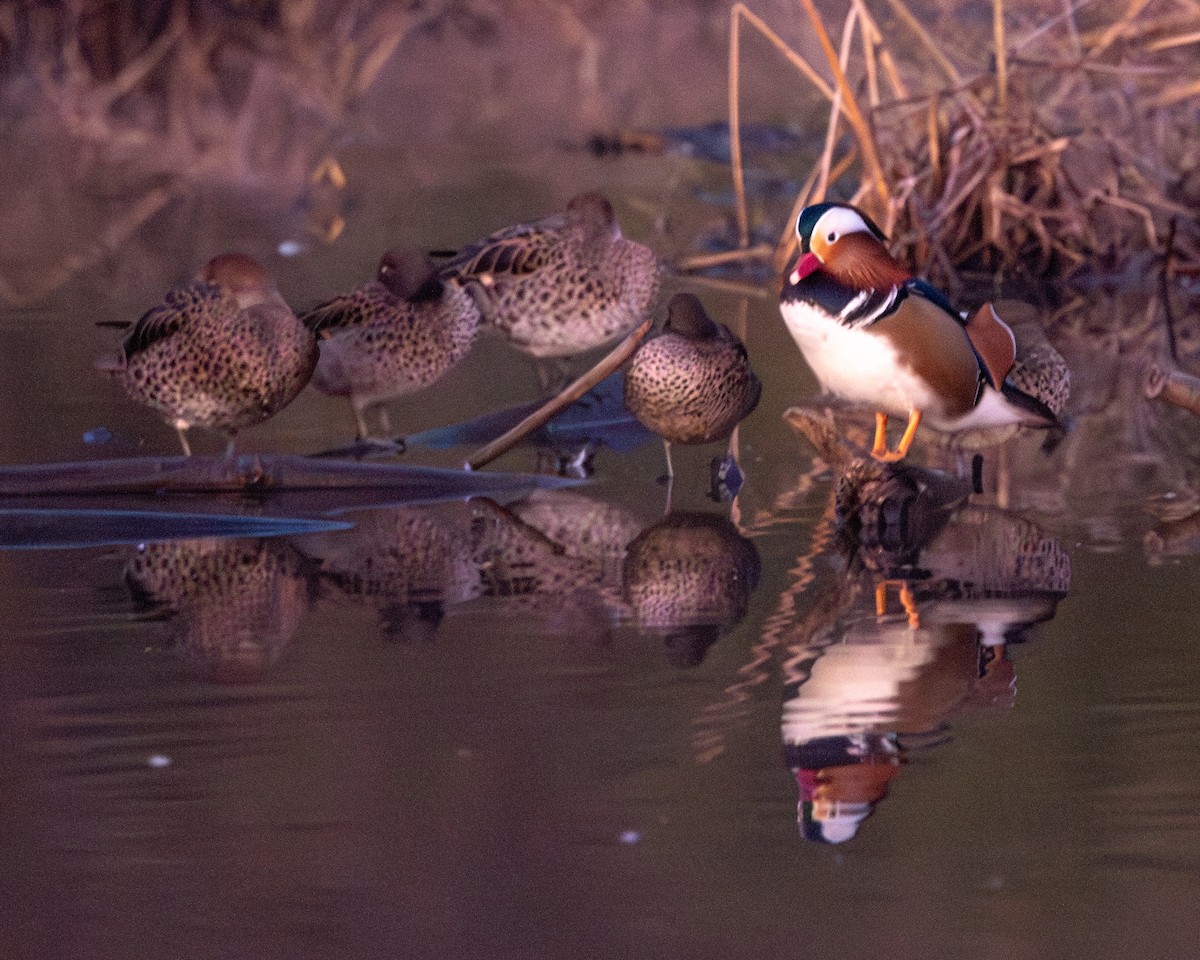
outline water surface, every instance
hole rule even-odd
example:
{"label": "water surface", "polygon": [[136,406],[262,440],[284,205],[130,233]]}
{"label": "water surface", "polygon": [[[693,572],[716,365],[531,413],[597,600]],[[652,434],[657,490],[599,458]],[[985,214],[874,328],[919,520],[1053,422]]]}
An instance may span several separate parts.
{"label": "water surface", "polygon": [[[735,445],[748,482],[732,504],[709,498],[711,447],[676,452],[675,514],[665,520],[660,447],[596,454],[592,479],[578,488],[502,498],[356,510],[336,517],[354,527],[253,538],[215,535],[0,553],[1,872],[4,955],[25,958],[361,957],[1190,956],[1199,930],[1193,906],[1200,872],[1200,670],[1197,538],[1184,521],[1165,526],[1143,511],[1150,494],[1187,494],[1197,463],[1195,424],[1139,396],[1140,363],[1165,349],[1159,314],[1145,297],[1093,294],[1049,329],[1074,372],[1073,433],[1051,454],[1027,436],[985,456],[985,492],[922,531],[874,526],[872,543],[846,545],[833,518],[833,474],[781,415],[816,394],[766,285],[759,296],[700,290],[713,316],[742,331],[766,389]],[[699,123],[719,114],[724,80],[691,67],[663,81],[661,98],[594,94],[578,115],[559,105],[497,142],[528,65],[495,75],[476,113],[450,94],[413,144],[384,108],[412,74],[385,75],[369,124],[351,124],[338,153],[350,186],[316,198],[291,184],[189,183],[108,252],[46,284],[75,239],[43,237],[32,251],[11,237],[6,261],[37,295],[0,313],[6,345],[0,423],[6,464],[175,451],[172,432],[89,369],[116,336],[93,321],[134,317],[215,251],[233,246],[263,256],[298,306],[362,281],[388,244],[456,245],[514,219],[547,212],[581,188],[606,189],[628,234],[673,255],[725,220],[723,170],[682,157],[596,157],[560,146],[597,125]],[[438,386],[392,408],[392,421],[413,433],[535,396],[533,368],[491,337]],[[274,421],[245,434],[246,450],[312,452],[347,441],[353,422],[343,404],[307,392]],[[663,37],[693,37],[720,51],[722,15],[658,13],[637,40],[604,40],[616,60],[636,59]],[[97,183],[82,177],[49,184],[58,205],[102,222]],[[347,220],[330,244],[308,228],[327,203]],[[414,47],[411,71],[436,61],[448,34]],[[808,169],[804,150],[764,162],[782,175]],[[927,449],[922,457],[953,472],[970,459]],[[525,448],[499,465],[531,471],[538,456]],[[456,466],[462,450],[422,453],[421,462]],[[112,439],[84,442],[100,426]]]}

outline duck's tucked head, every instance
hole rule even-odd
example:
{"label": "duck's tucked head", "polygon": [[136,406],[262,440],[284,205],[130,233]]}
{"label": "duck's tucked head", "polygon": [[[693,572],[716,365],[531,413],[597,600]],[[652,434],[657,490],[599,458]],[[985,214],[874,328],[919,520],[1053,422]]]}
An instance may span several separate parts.
{"label": "duck's tucked head", "polygon": [[592,191],[577,195],[568,202],[565,213],[568,224],[580,227],[590,236],[619,238],[620,231],[612,204],[600,193]]}
{"label": "duck's tucked head", "polygon": [[442,295],[443,287],[437,276],[437,267],[426,253],[415,248],[403,247],[387,251],[380,260],[376,277],[394,296],[412,302],[436,299]]}
{"label": "duck's tucked head", "polygon": [[201,276],[204,281],[227,289],[239,299],[262,297],[275,291],[275,283],[266,270],[259,262],[248,256],[238,253],[216,256],[208,262]]}
{"label": "duck's tucked head", "polygon": [[689,293],[679,293],[672,298],[668,306],[668,315],[663,327],[663,333],[673,333],[691,340],[709,340],[719,335],[718,327],[709,317],[697,297]]}
{"label": "duck's tucked head", "polygon": [[880,289],[905,282],[912,275],[887,251],[885,235],[868,216],[852,206],[832,203],[822,203],[805,208],[797,218],[796,231],[802,255],[788,279],[793,285],[820,268],[842,283],[861,289]]}

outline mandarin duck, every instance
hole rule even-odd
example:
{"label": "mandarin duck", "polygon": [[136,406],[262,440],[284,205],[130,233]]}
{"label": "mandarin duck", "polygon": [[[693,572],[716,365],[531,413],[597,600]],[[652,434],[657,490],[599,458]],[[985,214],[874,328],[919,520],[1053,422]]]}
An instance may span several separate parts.
{"label": "mandarin duck", "polygon": [[[300,319],[318,338],[321,353],[311,382],[323,394],[348,397],[356,419],[359,440],[368,437],[366,414],[370,408],[428,387],[460,363],[473,344],[482,321],[475,299],[456,279],[440,279],[432,261],[419,250],[402,248],[386,252],[379,262],[376,279],[307,311]],[[383,415],[384,430],[389,427]]]}
{"label": "mandarin duck", "polygon": [[96,367],[112,374],[129,397],[152,408],[177,430],[185,455],[191,455],[186,433],[191,426],[220,430],[230,435],[225,454],[232,455],[237,431],[265,420],[286,406],[306,385],[317,363],[317,342],[284,301],[267,271],[256,261],[240,253],[214,257],[194,283],[168,291],[162,303],[148,311],[129,329],[117,356],[97,359]]}
{"label": "mandarin duck", "polygon": [[578,195],[560,212],[532,222],[512,225],[464,248],[441,268],[441,276],[463,282],[474,281],[485,321],[502,330],[517,348],[537,359],[566,357],[617,341],[641,321],[658,290],[660,270],[658,259],[651,249],[623,237],[608,199],[595,192]]}
{"label": "mandarin duck", "polygon": [[671,299],[663,330],[640,346],[626,371],[624,393],[625,407],[644,426],[663,439],[669,477],[673,477],[670,444],[703,444],[728,437],[736,425],[753,411],[761,395],[761,382],[751,367],[744,345],[726,326],[713,322],[696,296],[682,292]]}
{"label": "mandarin duck", "polygon": [[[1047,403],[1017,386],[1009,376],[1017,350],[1012,332],[988,303],[965,320],[940,291],[914,276],[887,251],[885,234],[864,214],[850,205],[824,203],[804,208],[795,225],[802,255],[785,278],[780,307],[785,323],[824,390],[843,399],[876,409],[876,427],[872,457],[892,463],[905,458],[922,421],[940,431],[954,432],[1018,424],[1039,428],[1061,425]],[[889,416],[906,417],[908,423],[896,450],[888,450],[886,429]]]}

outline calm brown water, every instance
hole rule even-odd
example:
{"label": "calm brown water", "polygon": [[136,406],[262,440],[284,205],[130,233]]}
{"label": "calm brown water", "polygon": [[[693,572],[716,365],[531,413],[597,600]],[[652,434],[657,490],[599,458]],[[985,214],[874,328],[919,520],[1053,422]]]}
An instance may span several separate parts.
{"label": "calm brown water", "polygon": [[[664,522],[661,448],[599,452],[588,484],[516,498],[351,511],[353,529],[258,539],[204,539],[0,553],[0,914],[0,955],[17,958],[732,957],[1194,957],[1200,860],[1200,538],[1184,524],[1159,529],[1143,509],[1148,495],[1186,491],[1198,465],[1195,423],[1151,407],[1136,390],[1140,359],[1164,340],[1142,297],[1092,298],[1050,330],[1075,374],[1074,432],[1050,455],[1028,436],[986,456],[986,490],[906,554],[839,548],[831,515],[833,477],[781,415],[814,397],[815,385],[781,323],[773,297],[700,290],[713,316],[742,330],[766,390],[737,439],[746,485],[732,505],[709,499],[709,462],[719,447],[676,451],[675,515]],[[674,255],[726,216],[694,192],[726,189],[723,169],[681,157],[595,157],[556,146],[596,128],[701,122],[721,115],[723,13],[645,12],[640,31],[600,18],[602,96],[574,74],[578,58],[550,45],[541,66],[559,85],[544,115],[531,117],[517,93],[539,70],[510,52],[537,53],[541,40],[510,25],[462,77],[445,75],[457,33],[423,33],[339,137],[347,189],[305,187],[285,177],[180,179],[162,208],[97,253],[91,244],[134,199],[104,191],[47,121],[11,121],[23,147],[4,160],[31,184],[10,207],[3,274],[21,302],[1,312],[0,436],[5,464],[176,452],[172,431],[121,397],[89,364],[117,338],[94,321],[132,318],[214,252],[234,247],[261,255],[298,306],[362,281],[388,244],[454,245],[596,186],[613,196],[626,233]],[[391,412],[408,433],[534,397],[533,368],[490,337],[446,380]],[[244,435],[244,450],[310,452],[345,442],[353,423],[343,404],[307,392],[275,420]],[[675,62],[652,97],[626,65]],[[804,152],[765,161],[781,177],[808,169]],[[310,232],[336,214],[347,226],[331,244]],[[519,449],[500,465],[529,471],[536,454]],[[455,465],[462,450],[417,456],[417,462]],[[783,106],[752,86],[764,119]],[[268,500],[231,511],[278,515]],[[103,426],[115,439],[89,445],[83,435]],[[788,201],[766,198],[765,213],[782,218]],[[30,144],[67,165],[31,162]]]}

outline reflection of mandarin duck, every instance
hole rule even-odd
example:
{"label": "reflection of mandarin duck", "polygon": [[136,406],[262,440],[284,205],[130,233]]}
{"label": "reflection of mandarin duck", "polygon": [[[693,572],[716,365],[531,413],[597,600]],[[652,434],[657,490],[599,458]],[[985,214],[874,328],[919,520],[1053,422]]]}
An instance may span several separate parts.
{"label": "reflection of mandarin duck", "polygon": [[212,679],[224,682],[257,681],[280,654],[299,627],[309,607],[311,583],[303,557],[287,543],[278,539],[252,540],[200,539],[145,545],[126,563],[125,582],[135,599],[146,606],[162,608],[170,614],[171,633],[182,655]]}
{"label": "reflection of mandarin duck", "polygon": [[[1038,382],[1028,378],[1018,385],[1011,376],[1017,348],[1013,333],[988,304],[964,321],[939,291],[915,277],[887,252],[884,235],[869,218],[851,206],[824,203],[806,208],[796,221],[802,256],[785,279],[780,308],[789,330],[825,390],[850,402],[874,408],[877,413],[873,457],[892,462],[905,457],[922,420],[940,431],[955,432],[1020,424],[1041,428],[1059,424],[1046,398],[1026,391],[1038,388]],[[886,426],[889,415],[907,417],[907,427],[896,451],[887,450]]]}
{"label": "reflection of mandarin duck", "polygon": [[623,238],[610,202],[598,193],[584,193],[570,200],[565,210],[536,221],[507,227],[469,246],[441,268],[441,276],[476,282],[483,289],[480,298],[485,320],[502,330],[516,347],[536,358],[567,357],[614,341],[640,323],[659,287],[659,265],[656,255],[645,246]]}
{"label": "reflection of mandarin duck", "polygon": [[307,383],[317,362],[318,349],[313,337],[284,302],[267,272],[259,263],[238,253],[213,258],[197,281],[166,293],[163,303],[144,314],[126,335],[117,357],[97,360],[97,367],[112,373],[129,396],[155,410],[176,429],[185,453],[191,454],[185,431],[194,426],[225,431],[230,437],[228,452],[238,431],[267,419],[288,404]]}
{"label": "reflection of mandarin duck", "polygon": [[898,776],[909,743],[938,738],[945,723],[966,703],[979,677],[979,650],[974,629],[961,623],[912,628],[906,619],[891,617],[881,620],[875,616],[873,591],[857,589],[857,599],[851,610],[814,636],[808,644],[790,649],[792,682],[786,688],[781,725],[785,753],[800,788],[799,817],[805,837],[839,843],[849,839],[886,793],[889,784]]}
{"label": "reflection of mandarin duck", "polygon": [[761,392],[761,383],[751,367],[744,345],[725,325],[713,323],[694,294],[677,294],[669,303],[667,320],[659,334],[641,345],[631,361],[625,377],[624,401],[628,410],[644,426],[664,439],[669,477],[672,473],[670,444],[703,444],[728,437],[736,425],[756,408]]}
{"label": "reflection of mandarin duck", "polygon": [[742,537],[730,521],[712,514],[676,512],[641,533],[629,546],[623,570],[624,594],[638,629],[662,637],[673,659],[681,666],[696,666],[721,633],[741,621],[760,576],[760,557],[752,542]]}
{"label": "reflection of mandarin duck", "polygon": [[479,597],[483,591],[482,577],[474,559],[473,523],[477,512],[467,504],[452,503],[357,512],[354,530],[308,536],[297,540],[301,549],[317,562],[321,580],[348,598],[376,607],[384,633],[390,639],[429,639],[437,629],[446,609]]}
{"label": "reflection of mandarin duck", "polygon": [[808,620],[795,626],[786,667],[788,682],[781,726],[785,747],[800,788],[800,818],[805,836],[837,843],[850,838],[898,774],[905,753],[923,741],[940,739],[949,720],[967,706],[1012,705],[1015,678],[1005,644],[1023,639],[1031,625],[1051,619],[1070,584],[1070,560],[1058,542],[1027,521],[997,509],[968,506],[951,512],[963,496],[952,482],[938,489],[936,472],[855,461],[843,470],[837,493],[840,545],[850,564],[850,581],[838,581],[828,594],[836,601],[816,605]]}
{"label": "reflection of mandarin duck", "polygon": [[375,280],[311,309],[301,319],[319,338],[320,358],[313,376],[313,385],[324,394],[348,397],[356,417],[360,439],[368,436],[367,409],[433,384],[460,362],[472,346],[481,322],[475,299],[455,280],[440,280],[430,258],[416,250],[396,249],[382,255]]}
{"label": "reflection of mandarin duck", "polygon": [[796,778],[798,791],[797,821],[805,839],[838,844],[853,838],[861,824],[887,795],[890,784],[901,772],[906,756],[893,735],[877,736],[831,737],[808,743],[786,745],[786,759]]}

